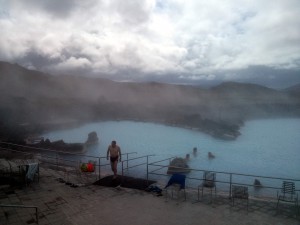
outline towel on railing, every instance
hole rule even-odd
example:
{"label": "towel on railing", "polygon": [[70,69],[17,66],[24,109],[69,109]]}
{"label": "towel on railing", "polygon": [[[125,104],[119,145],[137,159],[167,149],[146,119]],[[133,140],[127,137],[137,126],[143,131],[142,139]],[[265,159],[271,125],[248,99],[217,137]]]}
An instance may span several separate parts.
{"label": "towel on railing", "polygon": [[94,172],[95,171],[95,167],[94,164],[93,164],[89,162],[90,163],[82,163],[80,167],[81,171],[84,172]]}
{"label": "towel on railing", "polygon": [[27,179],[33,181],[35,173],[37,172],[38,168],[38,163],[29,163],[28,166],[28,170],[26,176]]}
{"label": "towel on railing", "polygon": [[186,176],[182,174],[173,174],[167,184],[165,188],[167,188],[169,186],[173,184],[178,184],[180,185],[180,189],[184,189],[185,187],[185,182]]}

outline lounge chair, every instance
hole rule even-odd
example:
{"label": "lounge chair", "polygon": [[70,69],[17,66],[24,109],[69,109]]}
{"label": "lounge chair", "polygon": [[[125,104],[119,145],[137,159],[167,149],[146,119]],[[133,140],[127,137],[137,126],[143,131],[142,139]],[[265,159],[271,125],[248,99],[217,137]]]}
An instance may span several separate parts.
{"label": "lounge chair", "polygon": [[287,181],[283,181],[281,190],[281,194],[280,195],[277,191],[277,203],[276,212],[278,212],[279,204],[280,201],[292,203],[294,203],[295,206],[297,211],[297,214],[299,214],[298,199],[298,195],[295,190],[295,183],[293,182]]}
{"label": "lounge chair", "polygon": [[244,186],[236,185],[232,185],[231,188],[231,194],[232,206],[234,206],[235,199],[239,199],[246,200],[247,202],[247,212],[248,210],[249,202],[249,198],[248,187]]}
{"label": "lounge chair", "polygon": [[210,189],[210,198],[212,203],[212,192],[214,188],[215,194],[216,197],[216,173],[208,171],[204,171],[203,175],[203,179],[202,184],[198,186],[198,200],[199,202],[200,193],[200,189],[201,187],[202,197],[203,199],[203,191],[205,188]]}

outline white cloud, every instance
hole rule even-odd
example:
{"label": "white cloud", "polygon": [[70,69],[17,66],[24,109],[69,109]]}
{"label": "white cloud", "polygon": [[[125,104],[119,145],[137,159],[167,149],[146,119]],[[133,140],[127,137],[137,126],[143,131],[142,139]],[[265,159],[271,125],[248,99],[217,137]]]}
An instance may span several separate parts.
{"label": "white cloud", "polygon": [[[225,1],[213,0],[209,1],[199,0],[186,1],[182,0],[132,0],[128,1],[110,0],[101,1],[91,0],[81,1],[69,0],[65,1],[51,0],[40,1],[36,0],[21,1],[13,0],[4,0],[0,12],[0,27],[1,31],[0,42],[0,60],[21,62],[41,70],[55,68],[60,70],[81,67],[86,68],[85,72],[117,74],[125,70],[134,71],[141,76],[145,74],[191,74],[191,79],[199,78],[203,79],[202,73],[212,74],[216,71],[246,68],[252,65],[260,65],[278,68],[300,69],[300,22],[298,18],[300,11],[300,0],[272,1],[229,0]],[[39,66],[39,60],[33,61],[29,56],[34,54],[43,58],[43,64]],[[211,75],[204,79],[213,79]],[[50,65],[45,65],[48,59]]]}
{"label": "white cloud", "polygon": [[65,61],[56,65],[54,68],[56,70],[61,71],[81,69],[84,69],[92,64],[90,62],[88,59],[84,58],[80,58],[70,57]]}

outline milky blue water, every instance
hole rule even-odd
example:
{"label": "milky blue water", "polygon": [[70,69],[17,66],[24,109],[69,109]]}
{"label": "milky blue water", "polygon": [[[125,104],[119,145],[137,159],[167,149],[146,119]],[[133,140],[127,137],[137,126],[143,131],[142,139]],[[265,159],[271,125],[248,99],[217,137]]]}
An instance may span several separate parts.
{"label": "milky blue water", "polygon": [[[234,141],[219,140],[198,131],[174,127],[151,123],[124,121],[115,121],[92,123],[87,124],[80,127],[43,134],[44,138],[48,138],[52,141],[62,139],[66,142],[85,142],[89,132],[96,131],[100,140],[99,146],[90,148],[86,154],[97,156],[105,156],[107,147],[113,139],[120,145],[122,152],[138,152],[137,156],[155,154],[155,157],[151,157],[151,161],[177,156],[178,157],[184,157],[188,154],[190,154],[189,166],[194,169],[199,169],[251,174],[263,176],[273,176],[278,177],[300,179],[300,119],[266,119],[249,121],[241,128],[241,135]],[[215,159],[209,159],[207,155],[209,151],[215,155]],[[197,147],[198,151],[196,156],[193,155],[193,147]]]}

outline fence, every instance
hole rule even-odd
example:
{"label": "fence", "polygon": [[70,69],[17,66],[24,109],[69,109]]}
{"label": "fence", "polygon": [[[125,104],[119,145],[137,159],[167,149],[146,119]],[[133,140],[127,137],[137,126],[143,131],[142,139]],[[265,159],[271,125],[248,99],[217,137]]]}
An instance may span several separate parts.
{"label": "fence", "polygon": [[[140,173],[136,172],[134,172],[134,176],[140,176],[147,179],[148,181],[148,170],[149,158],[155,155],[148,155],[144,156],[136,157],[135,158],[124,160],[126,161],[122,161],[122,176],[126,173],[128,173],[130,168],[131,169],[138,167],[145,166],[147,166],[143,169],[147,169],[144,171],[140,170]],[[133,165],[129,165],[129,163],[136,163]],[[127,166],[126,167],[124,166],[125,162]]]}
{"label": "fence", "polygon": [[[255,197],[271,198],[277,195],[277,191],[281,189],[282,181],[290,181],[295,182],[297,188],[299,188],[300,184],[300,179],[294,179],[278,177],[264,176],[255,175],[251,174],[233,173],[229,172],[219,171],[200,169],[194,169],[190,168],[188,173],[186,173],[186,177],[187,187],[191,189],[197,189],[199,185],[201,185],[203,181],[203,175],[206,171],[216,173],[216,184],[218,187],[218,192],[222,192],[225,194],[231,195],[231,189],[232,185],[240,185],[247,186],[253,189],[249,192]],[[165,159],[150,163],[147,165],[148,177],[151,175],[155,177],[165,183],[169,176],[167,173],[167,169],[172,158],[167,158],[169,159]],[[259,181],[261,185],[254,183],[255,179]],[[300,189],[295,189],[296,192],[300,192]],[[171,167],[177,169],[181,169],[178,167]]]}
{"label": "fence", "polygon": [[[300,186],[300,179],[292,179],[279,177],[263,176],[249,174],[235,173],[220,171],[209,171],[216,173],[216,182],[218,186],[218,192],[220,191],[226,193],[230,196],[232,185],[243,185],[251,188],[250,193],[256,197],[270,197],[275,195],[274,191],[277,192],[281,187],[282,181],[292,181],[296,183],[296,188]],[[61,165],[62,167],[69,166],[75,166],[85,161],[94,161],[97,171],[98,178],[101,179],[101,171],[103,167],[110,166],[110,163],[104,162],[103,159],[106,160],[106,156],[94,156],[82,154],[77,154],[66,152],[20,145],[10,143],[0,142],[0,149],[12,152],[26,154],[36,154],[44,163],[53,165],[57,170]],[[137,176],[147,179],[157,180],[162,183],[166,183],[168,179],[167,169],[169,166],[170,162],[174,157],[152,162],[150,162],[150,158],[155,155],[150,155],[134,157],[130,157],[134,154],[138,154],[135,152],[131,152],[122,154],[123,161],[119,163],[119,167],[121,166],[122,175],[129,174],[136,177]],[[203,173],[208,170],[204,169],[192,169],[192,167],[187,175],[187,188],[195,189],[203,182]],[[262,186],[254,184],[255,179],[259,180]],[[29,151],[21,151],[11,148],[19,148],[26,149]],[[300,193],[300,188],[295,191]]]}
{"label": "fence", "polygon": [[[101,179],[101,168],[111,165],[109,164],[111,163],[103,162],[108,157],[104,156],[95,156],[83,154],[71,153],[72,152],[59,151],[51,149],[37,148],[37,147],[21,145],[10,143],[4,142],[0,142],[0,148],[4,153],[4,151],[9,152],[11,157],[20,157],[15,155],[20,153],[24,157],[34,157],[38,159],[45,164],[51,165],[53,169],[59,170],[66,167],[80,167],[81,163],[89,162],[93,162],[96,168],[96,172],[98,176],[98,179]],[[126,160],[122,162],[122,171],[127,169],[128,170],[128,162],[132,160],[130,157],[133,154],[138,154],[135,152],[131,152],[127,153],[123,153],[122,156]],[[124,162],[127,162],[125,166]],[[6,156],[9,154],[5,154]]]}

